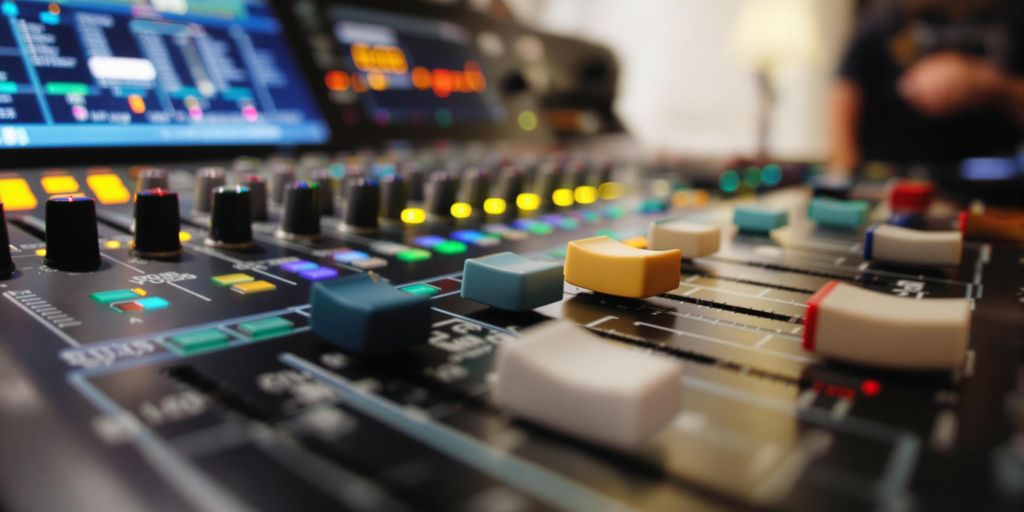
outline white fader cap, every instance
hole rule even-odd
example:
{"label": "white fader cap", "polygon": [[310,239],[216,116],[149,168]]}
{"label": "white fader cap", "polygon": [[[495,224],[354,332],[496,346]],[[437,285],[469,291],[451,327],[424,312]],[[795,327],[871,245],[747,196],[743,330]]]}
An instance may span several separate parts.
{"label": "white fader cap", "polygon": [[971,307],[968,300],[955,298],[925,299],[904,298],[864,289],[837,281],[831,281],[815,293],[808,302],[804,320],[804,332],[803,345],[805,349],[835,360],[878,367],[914,370],[952,370],[963,364],[969,340]]}
{"label": "white fader cap", "polygon": [[496,368],[497,380],[492,397],[498,406],[514,415],[558,431],[596,443],[620,449],[632,448],[666,425],[680,410],[682,365],[676,361],[625,347],[599,337],[574,324],[564,321],[552,321],[526,331],[521,338],[503,344],[498,348]]}
{"label": "white fader cap", "polygon": [[923,231],[884,224],[870,227],[865,233],[864,252],[864,259],[912,265],[945,266],[954,266],[960,264],[963,241],[963,234],[959,231]]}
{"label": "white fader cap", "polygon": [[702,224],[676,219],[667,219],[650,223],[648,237],[649,249],[656,250],[662,250],[679,249],[683,258],[694,258],[708,256],[715,253],[719,250],[722,228],[718,226]]}

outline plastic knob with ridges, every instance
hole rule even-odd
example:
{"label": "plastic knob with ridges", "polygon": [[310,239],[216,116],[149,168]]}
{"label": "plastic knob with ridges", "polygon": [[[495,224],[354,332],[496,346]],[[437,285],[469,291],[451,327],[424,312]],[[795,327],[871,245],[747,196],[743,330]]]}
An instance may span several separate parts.
{"label": "plastic knob with ridges", "polygon": [[253,246],[251,193],[247,187],[240,186],[220,187],[213,192],[213,210],[211,215],[210,228],[205,244],[224,249],[237,250],[246,249]]}
{"label": "plastic knob with ridges", "polygon": [[321,235],[320,223],[319,188],[316,184],[303,181],[295,181],[288,186],[285,197],[281,222],[274,236],[287,240],[315,241],[320,239]]}
{"label": "plastic knob with ridges", "polygon": [[204,167],[197,170],[195,184],[193,202],[193,212],[199,215],[207,215],[211,212],[212,200],[212,195],[214,190],[225,185],[225,172],[223,168],[219,167]]}
{"label": "plastic knob with ridges", "polygon": [[250,194],[251,216],[251,221],[266,221],[268,218],[268,188],[266,180],[262,175],[253,173],[242,175],[239,179],[239,184],[249,189]]}
{"label": "plastic knob with ridges", "polygon": [[295,174],[293,168],[289,163],[280,163],[271,164],[269,174],[268,187],[271,203],[275,205],[281,205],[284,203],[288,186],[295,180]]}
{"label": "plastic knob with ridges", "polygon": [[372,178],[361,178],[348,186],[344,219],[341,225],[341,230],[359,233],[371,233],[377,230],[381,196],[381,191],[377,180]]}
{"label": "plastic knob with ridges", "polygon": [[177,193],[160,188],[142,190],[136,194],[132,226],[134,237],[132,245],[132,252],[139,257],[156,259],[177,257],[182,253],[182,249],[179,236],[180,224],[179,202]]}
{"label": "plastic knob with ridges", "polygon": [[381,198],[379,213],[380,222],[388,224],[397,224],[401,222],[401,212],[406,208],[407,200],[407,192],[405,180],[401,177],[397,175],[391,175],[380,180]]}
{"label": "plastic knob with ridges", "polygon": [[136,182],[136,192],[152,189],[168,189],[169,185],[167,171],[161,168],[145,168],[139,172]]}
{"label": "plastic knob with ridges", "polygon": [[438,171],[431,174],[426,186],[426,211],[430,220],[436,222],[449,222],[452,220],[451,213],[451,206],[455,203],[457,188],[457,184],[455,180],[449,173],[442,171]]}
{"label": "plastic knob with ridges", "polygon": [[57,197],[47,200],[45,214],[46,236],[46,249],[45,264],[51,268],[74,272],[83,272],[96,270],[100,265],[100,257],[95,202],[89,197]]}

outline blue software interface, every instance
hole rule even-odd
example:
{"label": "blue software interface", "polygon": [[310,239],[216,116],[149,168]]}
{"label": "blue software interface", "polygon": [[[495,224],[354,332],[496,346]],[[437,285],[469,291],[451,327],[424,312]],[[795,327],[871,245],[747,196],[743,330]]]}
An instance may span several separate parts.
{"label": "blue software interface", "polygon": [[283,35],[282,27],[265,0],[117,0],[44,2],[31,0],[0,0],[0,149],[87,146],[286,145],[324,143],[329,133]]}

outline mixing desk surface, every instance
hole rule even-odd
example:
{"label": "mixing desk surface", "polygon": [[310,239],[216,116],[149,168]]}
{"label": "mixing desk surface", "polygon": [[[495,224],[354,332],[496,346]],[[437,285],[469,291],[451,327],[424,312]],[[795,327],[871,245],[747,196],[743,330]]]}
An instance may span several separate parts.
{"label": "mixing desk surface", "polygon": [[[64,10],[4,1],[0,40],[61,45],[61,15],[96,38],[130,24],[136,41],[120,62],[86,57],[97,49],[66,48],[65,82],[54,82],[52,62],[24,60],[29,81],[49,91],[36,101],[25,83],[8,95],[25,122],[10,127],[17,165],[0,174],[4,214],[0,258],[0,501],[4,510],[710,510],[727,509],[1020,510],[1024,493],[1024,318],[1020,214],[976,204],[962,212],[923,182],[864,183],[845,191],[807,185],[812,167],[774,164],[709,176],[672,163],[646,161],[593,134],[563,150],[542,142],[531,108],[556,105],[559,95],[525,97],[496,78],[515,63],[476,54],[474,33],[513,38],[527,29],[434,4],[394,7],[394,12],[302,0],[275,10],[261,2],[232,2],[246,17],[205,2],[194,12],[119,10],[120,2],[68,2]],[[81,132],[74,116],[116,116],[119,108],[175,150],[111,150],[113,164],[86,150],[86,164],[57,167],[35,146],[124,146],[140,133],[125,125]],[[530,40],[584,60],[591,76],[599,49],[535,33]],[[306,61],[291,58],[282,29],[311,34]],[[480,143],[436,142],[452,123],[484,138]],[[287,82],[299,66],[327,82],[325,91]],[[408,141],[426,110],[436,116],[429,140]],[[577,113],[606,121],[597,87]],[[371,138],[372,150],[356,151],[325,132]],[[310,151],[267,149],[268,136],[275,145],[316,144]],[[92,81],[68,85],[71,67]],[[375,93],[372,110],[358,96]],[[164,78],[141,88],[151,72]],[[145,118],[146,103],[163,114]],[[207,76],[200,63],[219,63]]]}

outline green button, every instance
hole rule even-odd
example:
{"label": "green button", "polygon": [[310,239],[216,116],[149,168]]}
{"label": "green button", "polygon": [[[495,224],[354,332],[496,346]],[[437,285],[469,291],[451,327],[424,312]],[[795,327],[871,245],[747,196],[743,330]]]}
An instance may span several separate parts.
{"label": "green button", "polygon": [[396,258],[402,261],[411,263],[425,261],[430,259],[431,255],[429,251],[422,249],[410,249],[408,250],[402,251],[396,254]]}
{"label": "green button", "polygon": [[439,288],[423,283],[419,283],[399,288],[403,291],[415,295],[425,296],[429,297],[437,294],[441,291]]}
{"label": "green button", "polygon": [[121,289],[119,290],[112,290],[92,293],[90,296],[91,299],[102,304],[109,304],[114,302],[118,302],[136,299],[140,295],[128,289]]}
{"label": "green button", "polygon": [[537,222],[529,225],[528,230],[531,234],[538,235],[547,235],[553,232],[553,228],[550,224],[543,222]]}
{"label": "green button", "polygon": [[605,236],[614,240],[622,240],[622,236],[614,230],[606,229],[599,229],[594,232],[594,236]]}
{"label": "green button", "polygon": [[567,252],[566,248],[561,248],[549,251],[546,254],[551,257],[558,259],[565,259]]}
{"label": "green button", "polygon": [[293,322],[284,318],[278,317],[271,317],[247,322],[243,323],[238,326],[239,330],[251,337],[261,337],[285,333],[291,330],[294,326]]}
{"label": "green button", "polygon": [[626,213],[625,209],[619,206],[610,206],[605,209],[605,216],[609,219],[614,220],[622,218]]}
{"label": "green button", "polygon": [[226,346],[230,337],[223,332],[216,329],[206,329],[204,330],[194,331],[172,336],[170,339],[170,343],[180,350],[187,353],[210,350],[216,348]]}
{"label": "green button", "polygon": [[466,245],[461,242],[453,240],[449,240],[437,244],[432,247],[433,250],[441,254],[448,255],[453,255],[465,253],[467,249]]}

